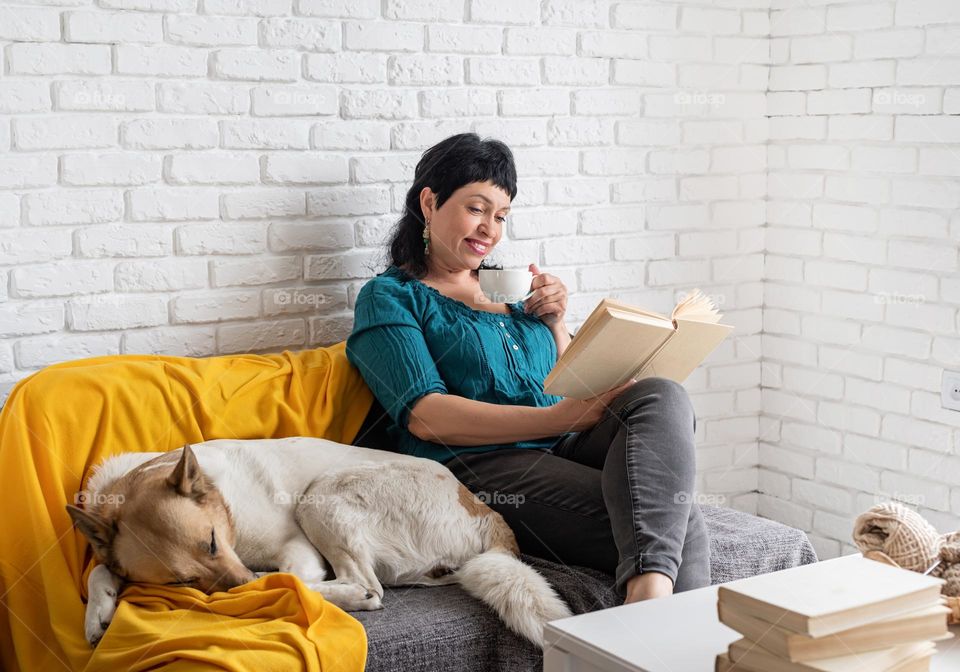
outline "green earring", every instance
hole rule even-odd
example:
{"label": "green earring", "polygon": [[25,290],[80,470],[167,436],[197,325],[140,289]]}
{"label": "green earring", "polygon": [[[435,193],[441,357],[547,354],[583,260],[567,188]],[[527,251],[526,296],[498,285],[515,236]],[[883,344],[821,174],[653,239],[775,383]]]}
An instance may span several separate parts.
{"label": "green earring", "polygon": [[430,224],[428,220],[425,225],[423,233],[424,248],[424,252],[425,256],[430,254],[429,249],[430,231],[429,226]]}

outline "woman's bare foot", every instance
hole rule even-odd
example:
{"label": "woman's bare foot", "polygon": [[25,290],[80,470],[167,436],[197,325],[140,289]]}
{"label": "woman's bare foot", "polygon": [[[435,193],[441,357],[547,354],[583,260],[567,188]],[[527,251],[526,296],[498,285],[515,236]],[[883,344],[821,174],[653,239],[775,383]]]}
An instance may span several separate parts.
{"label": "woman's bare foot", "polygon": [[673,581],[665,574],[651,571],[631,577],[626,586],[627,593],[624,604],[666,596],[673,594]]}

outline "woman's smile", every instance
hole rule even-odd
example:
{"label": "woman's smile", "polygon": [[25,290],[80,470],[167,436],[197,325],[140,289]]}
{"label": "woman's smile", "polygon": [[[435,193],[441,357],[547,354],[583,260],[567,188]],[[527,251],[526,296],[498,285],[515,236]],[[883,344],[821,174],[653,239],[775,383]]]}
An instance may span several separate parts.
{"label": "woman's smile", "polygon": [[490,246],[472,238],[466,238],[465,241],[469,249],[474,253],[480,256],[484,256],[487,252]]}

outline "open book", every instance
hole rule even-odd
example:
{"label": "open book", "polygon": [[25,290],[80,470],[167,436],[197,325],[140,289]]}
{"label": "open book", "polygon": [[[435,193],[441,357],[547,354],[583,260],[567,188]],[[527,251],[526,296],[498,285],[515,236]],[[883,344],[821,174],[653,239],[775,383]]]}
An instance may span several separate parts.
{"label": "open book", "polygon": [[697,289],[685,296],[675,307],[668,317],[608,298],[602,300],[589,316],[544,381],[544,391],[549,394],[584,399],[598,395],[626,382],[631,378],[664,377],[681,383],[719,344],[734,327],[718,323],[721,316],[711,300]]}

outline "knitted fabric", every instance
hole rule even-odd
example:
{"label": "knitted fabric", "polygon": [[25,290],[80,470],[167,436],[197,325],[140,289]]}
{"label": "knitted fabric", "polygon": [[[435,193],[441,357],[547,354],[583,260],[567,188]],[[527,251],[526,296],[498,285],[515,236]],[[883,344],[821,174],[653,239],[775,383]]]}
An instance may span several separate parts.
{"label": "knitted fabric", "polygon": [[960,597],[960,531],[943,535],[940,553],[941,564],[930,574],[945,579],[947,583],[942,590],[942,594],[953,597]]}

